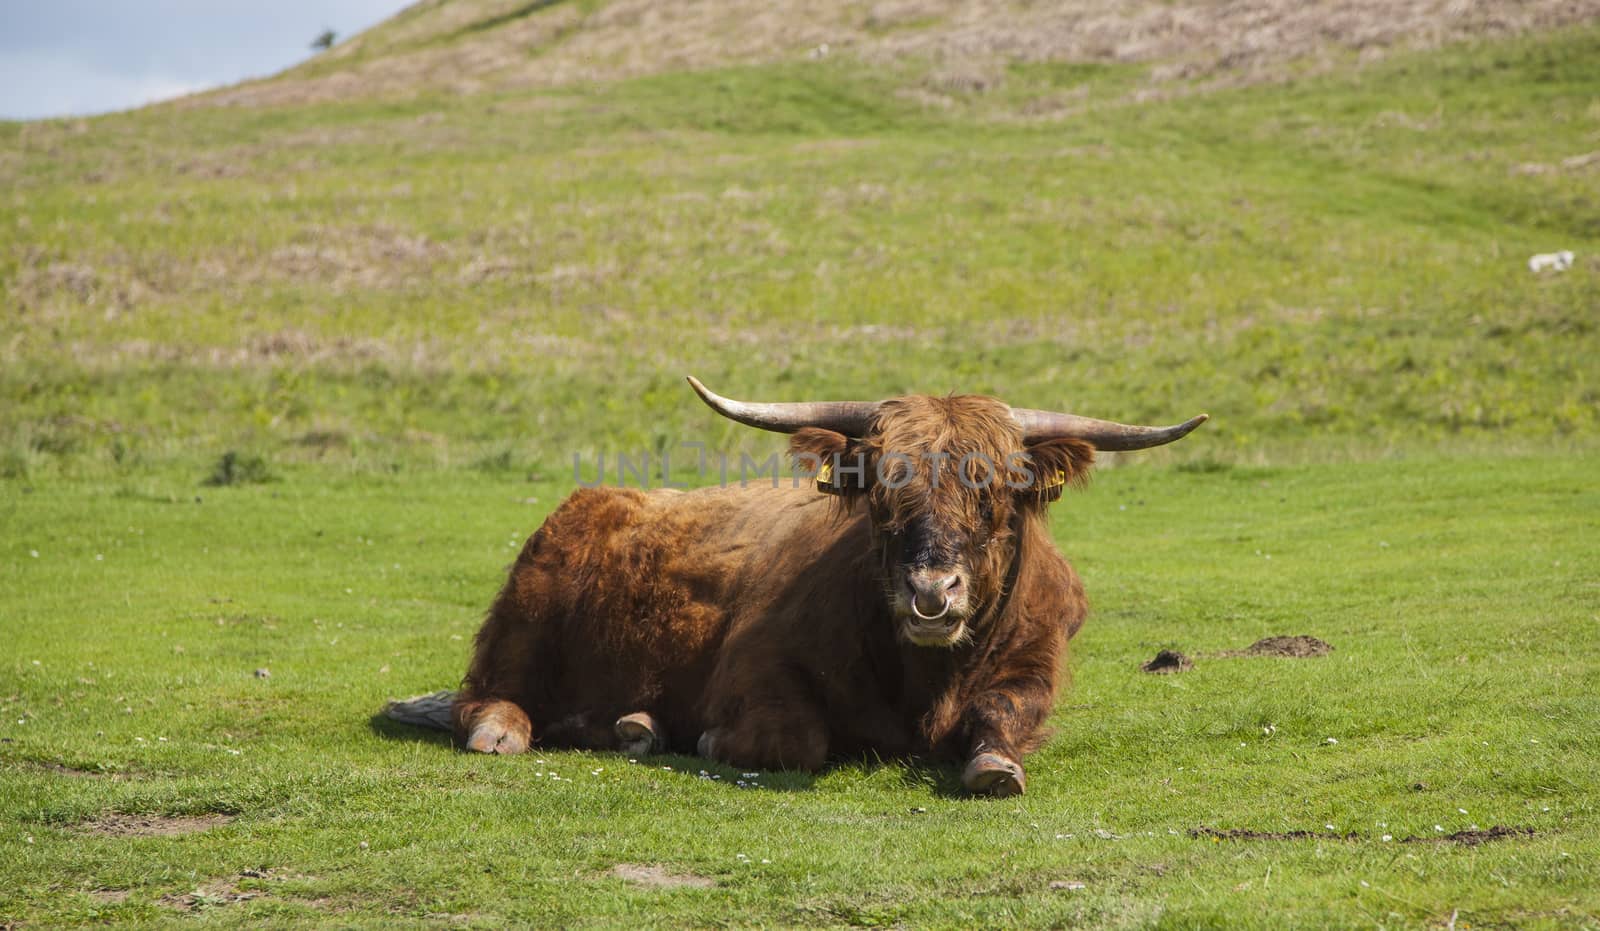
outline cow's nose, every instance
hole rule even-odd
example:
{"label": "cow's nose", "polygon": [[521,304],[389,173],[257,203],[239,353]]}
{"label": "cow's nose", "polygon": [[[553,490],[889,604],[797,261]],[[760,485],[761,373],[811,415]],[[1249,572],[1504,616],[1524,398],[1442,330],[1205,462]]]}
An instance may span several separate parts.
{"label": "cow's nose", "polygon": [[911,605],[914,613],[923,620],[933,620],[943,617],[960,594],[964,583],[959,573],[942,573],[922,571],[911,574],[908,580],[912,593]]}

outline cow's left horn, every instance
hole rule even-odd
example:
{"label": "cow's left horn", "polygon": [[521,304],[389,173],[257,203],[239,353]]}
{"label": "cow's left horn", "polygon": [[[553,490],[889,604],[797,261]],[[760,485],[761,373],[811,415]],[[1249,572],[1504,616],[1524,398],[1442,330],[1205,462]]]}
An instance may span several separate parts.
{"label": "cow's left horn", "polygon": [[722,397],[712,392],[693,376],[686,376],[690,385],[705,403],[722,416],[746,425],[775,432],[792,433],[806,427],[824,428],[853,437],[860,437],[868,431],[878,406],[878,402],[816,402],[756,403],[736,401]]}
{"label": "cow's left horn", "polygon": [[1087,441],[1101,451],[1126,451],[1143,449],[1170,443],[1182,438],[1208,419],[1208,414],[1201,414],[1181,424],[1163,427],[1129,425],[1064,413],[1013,408],[1011,412],[1023,429],[1025,443],[1029,444],[1055,438],[1075,438]]}

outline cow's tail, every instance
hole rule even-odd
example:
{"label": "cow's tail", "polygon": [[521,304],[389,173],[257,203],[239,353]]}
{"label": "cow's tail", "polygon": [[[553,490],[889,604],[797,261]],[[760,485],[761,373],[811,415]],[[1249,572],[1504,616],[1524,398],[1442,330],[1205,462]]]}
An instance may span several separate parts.
{"label": "cow's tail", "polygon": [[452,730],[451,708],[457,693],[450,690],[441,690],[428,694],[406,699],[389,701],[382,710],[384,716],[409,725],[442,730]]}

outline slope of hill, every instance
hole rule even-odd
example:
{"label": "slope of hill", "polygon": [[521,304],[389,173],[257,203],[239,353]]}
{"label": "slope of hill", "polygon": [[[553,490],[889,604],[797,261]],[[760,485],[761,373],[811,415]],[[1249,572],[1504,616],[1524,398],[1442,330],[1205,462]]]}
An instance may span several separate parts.
{"label": "slope of hill", "polygon": [[1198,81],[1210,86],[1281,78],[1289,74],[1472,38],[1502,37],[1581,22],[1600,16],[1600,0],[1528,0],[1514,4],[1483,0],[1332,0],[1313,4],[1287,0],[1155,0],[1036,2],[1025,0],[880,0],[692,0],[670,3],[646,0],[426,0],[285,75],[200,97],[208,103],[257,105],[445,91],[464,93],[612,80],[651,74],[842,55],[884,66],[908,67],[914,90],[934,99],[954,91],[984,90],[1003,82],[1009,63],[1150,64],[1139,89],[1146,94],[1172,92]]}
{"label": "slope of hill", "polygon": [[[623,5],[536,8],[498,24],[483,17],[525,9],[457,3],[421,5],[337,52],[261,87],[286,94],[277,106],[160,107],[88,121],[0,124],[0,181],[10,213],[0,228],[0,474],[198,465],[240,448],[280,461],[550,467],[599,449],[658,449],[678,438],[760,443],[707,422],[680,382],[691,371],[731,394],[783,397],[967,390],[1134,421],[1212,412],[1205,442],[1162,454],[1241,459],[1369,455],[1446,448],[1546,449],[1591,443],[1596,430],[1600,228],[1600,31],[1589,25],[1393,54],[1365,65],[1329,50],[1329,73],[1174,97],[1146,92],[1160,64],[1010,63],[982,94],[942,85],[950,106],[930,106],[913,71],[843,55],[457,97],[429,90],[381,100],[382,82],[343,102],[292,106],[290,89],[477,43],[561,15],[618,15]],[[1532,275],[1527,256],[1563,248],[1579,255],[1570,272]],[[886,31],[874,45],[956,39],[948,26]]]}

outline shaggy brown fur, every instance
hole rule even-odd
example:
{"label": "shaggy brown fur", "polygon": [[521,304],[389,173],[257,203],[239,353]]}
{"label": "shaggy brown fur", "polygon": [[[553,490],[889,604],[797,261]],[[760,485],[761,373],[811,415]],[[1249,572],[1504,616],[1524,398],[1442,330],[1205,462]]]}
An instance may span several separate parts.
{"label": "shaggy brown fur", "polygon": [[[915,397],[885,402],[867,435],[856,438],[810,427],[793,435],[791,450],[798,460],[865,464],[865,475],[833,470],[828,496],[808,484],[676,490],[582,489],[565,501],[525,545],[482,629],[453,716],[457,738],[475,750],[516,753],[532,744],[609,750],[629,746],[616,725],[620,717],[643,711],[655,722],[658,749],[705,754],[740,767],[818,769],[832,756],[919,756],[969,762],[968,788],[1005,794],[1022,791],[1021,758],[1041,743],[1063,663],[1065,645],[1083,623],[1087,607],[1079,579],[1049,539],[1044,507],[1060,490],[1043,487],[1049,478],[1083,481],[1094,451],[1080,440],[1051,440],[1026,449],[1005,404],[987,397]],[[907,594],[919,571],[952,579],[947,645],[918,646]],[[977,456],[1001,467],[988,477]],[[967,482],[956,473],[968,453]]]}

